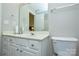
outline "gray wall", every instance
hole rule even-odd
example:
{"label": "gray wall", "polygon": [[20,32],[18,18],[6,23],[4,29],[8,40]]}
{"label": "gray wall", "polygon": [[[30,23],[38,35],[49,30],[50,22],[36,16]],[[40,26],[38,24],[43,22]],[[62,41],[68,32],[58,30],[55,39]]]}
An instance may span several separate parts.
{"label": "gray wall", "polygon": [[3,3],[2,6],[2,18],[3,22],[2,20],[3,24],[3,27],[2,25],[3,29],[3,32],[7,32],[5,31],[9,32],[13,32],[15,30],[16,26],[17,25],[18,25],[19,12],[19,8],[18,3]]}
{"label": "gray wall", "polygon": [[[76,37],[78,40],[79,38],[78,34],[79,36],[79,5],[76,5],[68,7],[56,9],[54,9],[53,8],[52,5],[53,7],[53,4],[49,4],[49,29],[51,36],[55,36],[66,37]],[[79,51],[77,51],[77,55],[79,55]],[[52,12],[51,9],[53,9]],[[77,50],[79,49],[78,47]],[[62,4],[61,3],[61,5],[62,5]],[[66,5],[66,4],[65,3],[65,5]]]}

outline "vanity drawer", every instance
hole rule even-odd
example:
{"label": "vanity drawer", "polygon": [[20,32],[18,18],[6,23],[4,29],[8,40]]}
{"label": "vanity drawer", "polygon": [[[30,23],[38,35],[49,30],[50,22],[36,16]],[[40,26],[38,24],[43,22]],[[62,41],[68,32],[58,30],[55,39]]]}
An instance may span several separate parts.
{"label": "vanity drawer", "polygon": [[40,50],[41,46],[40,42],[38,41],[29,40],[29,47],[32,49],[36,50]]}
{"label": "vanity drawer", "polygon": [[28,40],[26,39],[17,38],[16,40],[16,44],[20,44],[19,45],[27,47],[28,45]]}
{"label": "vanity drawer", "polygon": [[37,56],[37,54],[32,53],[28,52],[25,50],[20,50],[20,55],[23,56]]}
{"label": "vanity drawer", "polygon": [[28,46],[28,40],[27,39],[15,38],[9,38],[9,41],[18,45],[25,46],[25,47]]}
{"label": "vanity drawer", "polygon": [[11,44],[9,48],[11,49],[9,50],[11,54],[9,54],[14,56],[16,55],[17,56],[35,56],[37,54],[34,52],[29,51],[29,49],[25,48],[25,47],[14,44],[12,44],[12,46]]}

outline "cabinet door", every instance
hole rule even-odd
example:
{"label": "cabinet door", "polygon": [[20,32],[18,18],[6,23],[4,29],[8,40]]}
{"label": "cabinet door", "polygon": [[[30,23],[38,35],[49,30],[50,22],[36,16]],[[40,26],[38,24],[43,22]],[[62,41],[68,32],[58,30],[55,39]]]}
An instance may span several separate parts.
{"label": "cabinet door", "polygon": [[9,55],[12,56],[19,56],[20,55],[19,48],[15,47],[16,46],[9,45]]}
{"label": "cabinet door", "polygon": [[[5,41],[3,41],[2,48],[3,49],[9,50],[8,49],[9,42]],[[4,38],[3,40],[5,40]]]}
{"label": "cabinet door", "polygon": [[9,37],[9,41],[10,43],[14,43],[19,45],[26,46],[27,48],[28,44],[28,40],[24,39],[17,38],[11,37]]}
{"label": "cabinet door", "polygon": [[4,56],[8,56],[8,43],[9,45],[7,37],[3,36],[2,39],[2,55]]}
{"label": "cabinet door", "polygon": [[9,56],[8,50],[4,49],[2,51],[2,56]]}

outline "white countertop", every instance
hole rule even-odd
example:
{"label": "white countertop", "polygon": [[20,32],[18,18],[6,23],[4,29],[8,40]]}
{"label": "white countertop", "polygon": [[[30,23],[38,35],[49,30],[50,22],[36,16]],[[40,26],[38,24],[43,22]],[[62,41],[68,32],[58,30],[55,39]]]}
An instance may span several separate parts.
{"label": "white countertop", "polygon": [[52,37],[53,40],[57,40],[66,41],[78,41],[78,39],[73,37]]}
{"label": "white countertop", "polygon": [[[2,35],[10,36],[23,38],[27,38],[31,39],[42,40],[48,36],[49,36],[49,33],[46,31],[37,31],[33,32],[27,32],[23,34],[19,34],[7,33],[3,33]],[[34,35],[31,35],[31,33],[34,33]]]}

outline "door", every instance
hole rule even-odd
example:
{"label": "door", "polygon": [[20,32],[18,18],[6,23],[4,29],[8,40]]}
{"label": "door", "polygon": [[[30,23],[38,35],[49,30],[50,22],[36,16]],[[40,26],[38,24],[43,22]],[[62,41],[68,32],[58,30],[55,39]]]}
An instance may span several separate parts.
{"label": "door", "polygon": [[31,13],[29,13],[29,29],[30,31],[34,31],[34,15]]}

